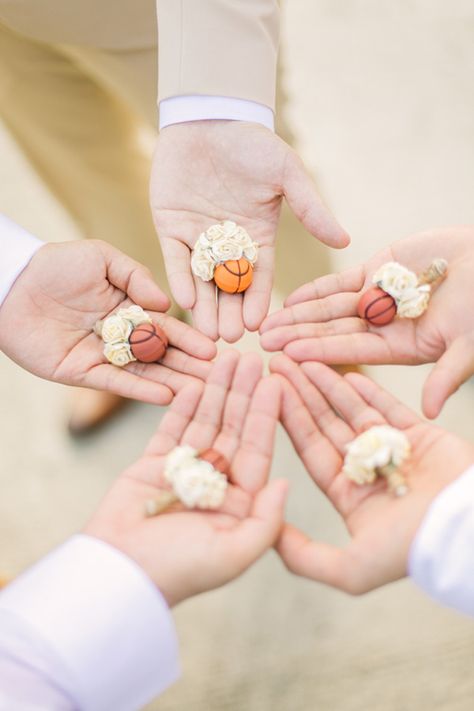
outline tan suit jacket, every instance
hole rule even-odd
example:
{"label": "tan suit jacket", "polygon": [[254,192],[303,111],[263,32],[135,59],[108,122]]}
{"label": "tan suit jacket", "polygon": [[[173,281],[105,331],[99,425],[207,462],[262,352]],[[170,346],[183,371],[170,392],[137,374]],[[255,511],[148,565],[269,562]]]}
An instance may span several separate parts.
{"label": "tan suit jacket", "polygon": [[159,98],[188,94],[204,94],[237,97],[256,101],[274,109],[279,28],[279,8],[277,0],[157,0],[159,32]]}
{"label": "tan suit jacket", "polygon": [[[159,32],[159,98],[188,94],[199,94],[228,96],[252,100],[274,108],[279,24],[279,8],[277,0],[156,0]],[[43,42],[58,44],[82,45],[116,52],[156,46],[156,26],[153,19],[155,0],[0,0],[0,21],[15,31]]]}

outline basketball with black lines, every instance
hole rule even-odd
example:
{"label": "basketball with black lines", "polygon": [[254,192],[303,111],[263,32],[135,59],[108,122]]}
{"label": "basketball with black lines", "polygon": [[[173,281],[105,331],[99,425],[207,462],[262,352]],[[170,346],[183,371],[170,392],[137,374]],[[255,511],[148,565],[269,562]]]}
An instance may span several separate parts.
{"label": "basketball with black lines", "polygon": [[138,361],[146,363],[156,362],[162,359],[168,347],[168,339],[164,331],[157,324],[151,323],[144,323],[135,327],[132,331],[129,337],[130,348],[133,355]]}
{"label": "basketball with black lines", "polygon": [[378,287],[372,287],[365,292],[360,298],[357,309],[359,317],[365,320],[372,325],[381,326],[389,324],[395,317],[397,310],[396,303],[392,296]]}
{"label": "basketball with black lines", "polygon": [[214,280],[219,289],[227,293],[234,294],[243,292],[249,287],[252,282],[253,276],[253,267],[246,259],[242,258],[237,260],[229,260],[216,266],[214,274]]}

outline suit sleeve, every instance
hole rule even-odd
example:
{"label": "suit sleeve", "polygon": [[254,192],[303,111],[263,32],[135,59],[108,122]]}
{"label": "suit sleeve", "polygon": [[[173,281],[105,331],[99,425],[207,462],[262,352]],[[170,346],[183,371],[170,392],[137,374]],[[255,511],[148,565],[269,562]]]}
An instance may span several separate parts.
{"label": "suit sleeve", "polygon": [[52,552],[5,588],[0,595],[0,708],[9,710],[46,709],[50,711],[126,711],[141,708],[175,681],[179,675],[178,643],[170,610],[157,588],[136,563],[114,548],[99,540],[85,535],[77,535]]}
{"label": "suit sleeve", "polygon": [[238,98],[259,103],[274,110],[279,26],[279,6],[277,0],[157,0],[158,29],[159,33],[159,101],[182,95],[200,95]]}
{"label": "suit sleeve", "polygon": [[465,473],[436,497],[426,515],[418,531],[410,552],[409,569],[412,579],[431,597],[442,604],[474,617],[474,466],[471,466]]}
{"label": "suit sleeve", "polygon": [[0,214],[0,307],[17,278],[27,265],[38,249],[42,247],[44,243],[39,240],[18,225],[9,220],[7,217]]}

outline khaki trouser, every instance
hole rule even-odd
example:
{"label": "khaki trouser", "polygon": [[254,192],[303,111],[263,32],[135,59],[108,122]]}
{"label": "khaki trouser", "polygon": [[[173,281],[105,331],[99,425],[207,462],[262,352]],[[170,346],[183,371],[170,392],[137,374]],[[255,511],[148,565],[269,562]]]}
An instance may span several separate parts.
{"label": "khaki trouser", "polygon": [[[90,0],[0,0],[0,19],[10,26],[0,24],[0,116],[40,176],[71,214],[84,236],[104,239],[151,268],[161,286],[166,286],[160,248],[151,219],[148,196],[151,149],[143,146],[143,137],[153,131],[157,122],[156,94],[157,78],[157,36],[154,0],[117,0],[113,2]],[[277,260],[277,284],[286,292],[327,269],[319,245],[284,214],[282,228],[286,234],[279,241]]]}
{"label": "khaki trouser", "polygon": [[[116,46],[104,48],[71,43],[76,38],[65,28],[69,44],[51,43],[47,30],[43,31],[45,41],[37,41],[0,25],[0,116],[41,177],[70,213],[84,236],[105,239],[153,269],[161,284],[165,283],[160,248],[152,222],[148,202],[148,181],[150,169],[150,152],[142,146],[143,126],[151,130],[156,124],[157,45],[154,12],[149,12],[148,32],[132,47],[128,46],[126,27],[122,25],[123,50],[118,36]],[[54,26],[52,35],[59,38],[59,28]],[[143,9],[153,10],[153,2]]]}

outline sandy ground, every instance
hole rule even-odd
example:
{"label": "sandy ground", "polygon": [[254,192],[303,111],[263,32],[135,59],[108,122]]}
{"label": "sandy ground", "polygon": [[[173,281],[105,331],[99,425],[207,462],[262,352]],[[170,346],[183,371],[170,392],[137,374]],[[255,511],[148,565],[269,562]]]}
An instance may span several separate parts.
{"label": "sandy ground", "polygon": [[[427,227],[474,222],[474,151],[474,11],[469,0],[429,0],[379,1],[291,0],[284,7],[282,49],[282,86],[286,99],[282,108],[298,149],[313,172],[326,199],[353,237],[352,247],[331,257],[336,270],[360,260],[391,240]],[[183,679],[148,708],[158,711],[307,711],[314,710],[349,711],[415,709],[419,711],[467,711],[473,708],[474,627],[471,622],[430,602],[407,580],[357,600],[288,575],[272,553],[244,577],[228,587],[185,603],[175,613],[182,649]],[[161,417],[160,410],[136,404],[97,435],[79,443],[70,440],[64,430],[67,389],[38,380],[0,356],[1,450],[0,487],[0,571],[13,575],[79,528],[118,472],[137,457]],[[0,130],[0,209],[45,239],[58,241],[80,236],[69,218],[43,186],[7,133]],[[310,485],[285,436],[279,432],[274,472],[293,481],[287,517],[320,539],[342,543],[346,536],[337,517]],[[428,367],[371,368],[370,373],[416,409]],[[439,423],[473,440],[473,383],[468,383],[452,398],[439,419]],[[258,347],[250,336],[241,343],[243,349]],[[292,232],[286,218],[281,232]]]}

